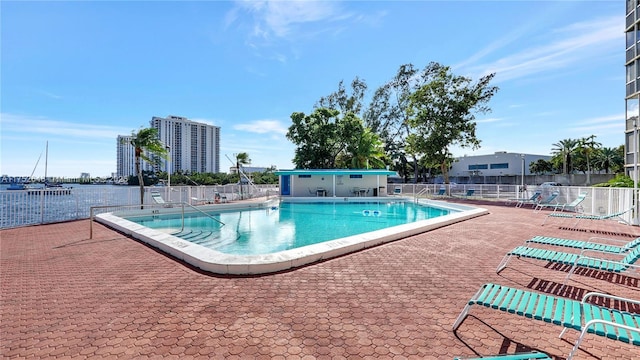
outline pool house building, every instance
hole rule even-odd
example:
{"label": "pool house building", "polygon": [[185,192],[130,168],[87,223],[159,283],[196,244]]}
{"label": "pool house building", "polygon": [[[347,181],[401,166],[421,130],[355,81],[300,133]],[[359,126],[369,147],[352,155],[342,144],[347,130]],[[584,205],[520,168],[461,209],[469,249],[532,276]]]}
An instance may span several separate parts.
{"label": "pool house building", "polygon": [[386,196],[387,177],[397,175],[395,172],[384,169],[296,169],[292,170],[284,170],[276,171],[275,174],[279,176],[279,181],[280,195],[290,197],[371,197]]}

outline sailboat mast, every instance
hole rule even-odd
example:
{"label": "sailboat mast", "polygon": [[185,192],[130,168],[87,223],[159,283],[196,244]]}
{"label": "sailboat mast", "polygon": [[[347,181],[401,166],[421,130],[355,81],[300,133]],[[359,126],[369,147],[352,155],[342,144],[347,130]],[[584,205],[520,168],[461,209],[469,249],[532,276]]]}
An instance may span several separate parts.
{"label": "sailboat mast", "polygon": [[45,159],[45,173],[44,178],[45,184],[47,181],[47,177],[48,159],[48,141],[46,142]]}

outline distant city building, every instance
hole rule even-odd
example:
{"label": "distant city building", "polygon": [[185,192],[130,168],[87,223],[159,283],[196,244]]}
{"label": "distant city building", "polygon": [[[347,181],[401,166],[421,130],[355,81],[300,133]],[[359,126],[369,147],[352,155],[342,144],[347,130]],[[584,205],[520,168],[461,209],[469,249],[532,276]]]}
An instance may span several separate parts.
{"label": "distant city building", "polygon": [[154,116],[151,121],[151,127],[158,129],[159,139],[168,146],[170,155],[169,160],[170,164],[166,164],[172,173],[179,171],[194,173],[220,173],[220,127],[192,121],[184,117],[170,115],[164,118]]}
{"label": "distant city building", "polygon": [[[245,166],[241,166],[242,170],[245,174],[256,173],[261,173],[266,171],[270,169],[271,168],[265,167],[257,167]],[[229,168],[229,173],[232,174],[238,174],[237,167],[233,166]]]}
{"label": "distant city building", "polygon": [[80,178],[80,179],[84,180],[88,180],[92,177],[90,177],[90,173],[81,173]]}
{"label": "distant city building", "polygon": [[[170,115],[165,118],[154,116],[150,122],[150,126],[158,130],[159,140],[166,144],[169,155],[169,159],[158,161],[156,166],[141,160],[142,171],[154,170],[159,171],[165,171],[173,173],[180,171],[187,173],[218,173],[220,168],[220,127],[192,121],[184,117]],[[135,174],[135,150],[130,144],[131,136],[119,135],[117,141],[117,177],[127,177]]]}
{"label": "distant city building", "polygon": [[128,177],[136,174],[135,169],[135,149],[130,143],[132,136],[119,135],[117,138],[117,172],[116,170],[117,177]]}
{"label": "distant city building", "polygon": [[529,168],[530,164],[542,159],[546,161],[550,160],[551,156],[527,154],[502,152],[496,152],[493,154],[457,157],[448,174],[451,176],[519,176],[523,174],[523,166],[524,168],[524,175],[531,175]]}
{"label": "distant city building", "polygon": [[625,108],[626,106],[625,133],[625,171],[629,176],[636,177],[633,173],[636,167],[635,162],[640,161],[640,157],[635,155],[640,149],[638,142],[638,132],[640,113],[640,7],[640,1],[636,0],[626,0],[626,19],[625,23],[626,45],[625,59],[626,77]]}

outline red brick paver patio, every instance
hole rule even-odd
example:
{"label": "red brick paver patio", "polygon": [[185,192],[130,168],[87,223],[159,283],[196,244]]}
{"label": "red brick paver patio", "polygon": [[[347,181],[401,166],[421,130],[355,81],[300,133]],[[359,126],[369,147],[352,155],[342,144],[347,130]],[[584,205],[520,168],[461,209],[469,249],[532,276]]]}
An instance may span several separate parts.
{"label": "red brick paver patio", "polygon": [[[597,234],[560,228],[558,220],[541,227],[544,215],[524,209],[483,204],[491,214],[416,236],[291,271],[257,277],[224,277],[202,273],[99,224],[95,224],[94,239],[88,239],[89,222],[81,221],[0,231],[0,355],[5,358],[108,358],[311,359],[451,359],[455,356],[471,356],[539,350],[561,359],[567,356],[578,334],[572,330],[559,340],[560,327],[497,311],[475,308],[455,333],[450,328],[466,302],[483,283],[492,282],[554,294],[568,269],[533,260],[515,260],[498,275],[494,270],[506,252],[533,235],[550,235],[584,240]],[[564,296],[578,298],[587,291],[595,290],[640,299],[638,280],[621,276],[611,277],[592,271],[574,275]],[[640,348],[590,334],[575,359],[640,359]],[[640,229],[611,222],[584,222],[585,228],[629,240]]]}

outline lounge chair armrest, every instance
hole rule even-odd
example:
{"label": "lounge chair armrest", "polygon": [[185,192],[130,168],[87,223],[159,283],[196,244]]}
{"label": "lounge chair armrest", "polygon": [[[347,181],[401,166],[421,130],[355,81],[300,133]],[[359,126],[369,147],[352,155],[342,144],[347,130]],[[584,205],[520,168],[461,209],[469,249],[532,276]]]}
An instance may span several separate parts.
{"label": "lounge chair armrest", "polygon": [[528,353],[506,354],[496,355],[492,356],[472,357],[455,357],[454,360],[519,360],[542,359],[553,359],[545,353],[537,352],[526,352]]}
{"label": "lounge chair armrest", "polygon": [[596,319],[588,321],[583,327],[583,331],[587,331],[590,327],[594,325],[601,324],[613,327],[618,328],[624,329],[631,332],[640,332],[640,328],[637,328],[622,324],[610,321],[603,320],[597,319]]}
{"label": "lounge chair armrest", "polygon": [[[584,254],[588,253],[604,254],[612,256],[617,256],[621,258],[623,258],[628,254],[624,253],[614,253],[606,250],[588,249],[583,248],[580,253],[580,257],[584,256],[585,257],[589,257],[591,256],[587,255]],[[602,260],[607,260],[609,259],[605,259],[599,258]]]}
{"label": "lounge chair armrest", "polygon": [[628,298],[626,298],[605,293],[595,292],[590,292],[586,294],[583,297],[581,302],[584,303],[590,298],[595,296],[600,297],[631,303],[638,304],[640,305],[640,300]]}
{"label": "lounge chair armrest", "polygon": [[[626,244],[630,241],[620,239],[616,239],[603,237],[591,237],[586,241],[601,244],[607,244],[602,241],[612,241],[611,242]],[[601,241],[597,241],[600,240],[602,240]]]}
{"label": "lounge chair armrest", "polygon": [[[594,257],[584,256],[578,256],[578,258],[576,258],[575,263],[579,265],[581,260],[591,260],[609,263],[610,264],[625,266],[629,268],[638,269],[640,270],[640,264],[631,264],[619,261],[613,260]],[[610,254],[613,255],[619,255],[617,254]]]}

